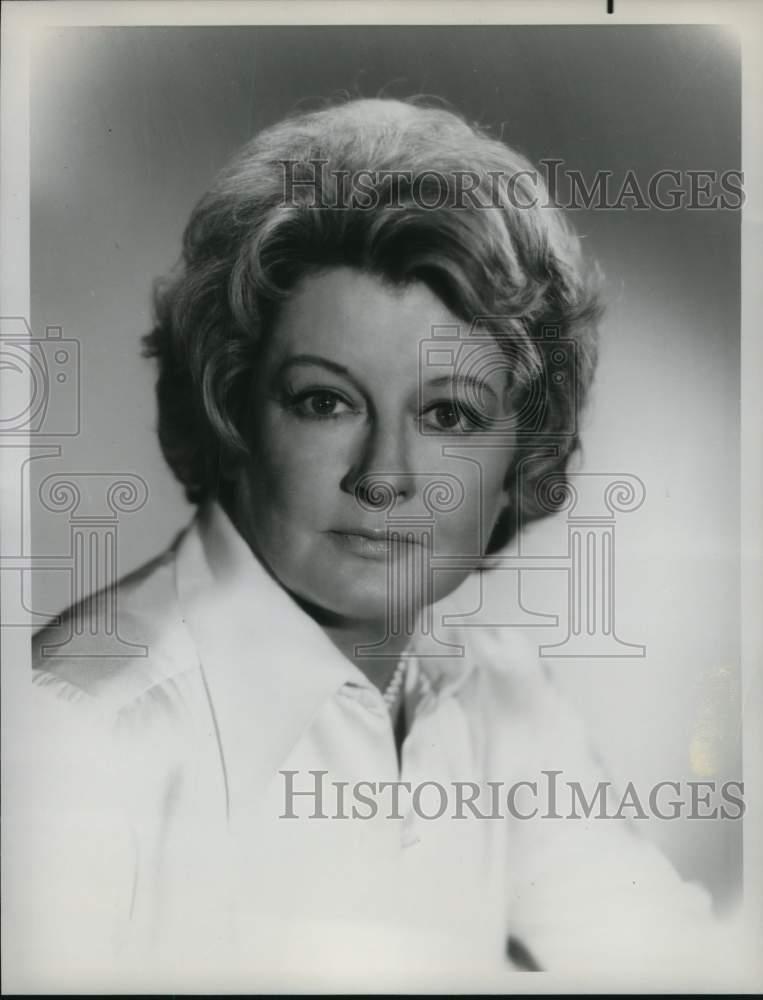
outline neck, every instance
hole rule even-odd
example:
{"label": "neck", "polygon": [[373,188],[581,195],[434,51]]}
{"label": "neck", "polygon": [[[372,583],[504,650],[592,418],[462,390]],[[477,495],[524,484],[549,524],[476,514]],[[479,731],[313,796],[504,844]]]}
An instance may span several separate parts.
{"label": "neck", "polygon": [[[401,655],[408,645],[412,637],[408,635],[389,635],[388,624],[385,620],[350,621],[309,603],[292,593],[292,597],[300,607],[316,621],[339,651],[348,659],[382,692],[386,689]],[[362,651],[364,647],[373,646],[384,642],[383,655],[374,655],[373,650]]]}
{"label": "neck", "polygon": [[[351,660],[366,677],[372,683],[383,693],[386,689],[402,654],[408,644],[410,636],[385,637],[386,626],[382,624],[379,628],[369,628],[362,625],[356,625],[350,628],[323,628],[328,636],[341,653]],[[362,647],[374,645],[384,641],[383,655],[374,655],[374,650],[360,651]]]}

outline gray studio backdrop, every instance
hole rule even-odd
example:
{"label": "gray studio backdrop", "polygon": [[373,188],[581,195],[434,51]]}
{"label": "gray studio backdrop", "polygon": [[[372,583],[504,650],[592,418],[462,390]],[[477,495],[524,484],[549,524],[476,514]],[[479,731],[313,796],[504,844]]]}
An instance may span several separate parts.
{"label": "gray studio backdrop", "polygon": [[[358,95],[430,93],[445,98],[473,119],[502,128],[503,137],[533,160],[555,159],[591,180],[597,170],[609,170],[617,181],[632,169],[644,184],[660,169],[727,171],[740,166],[740,71],[735,41],[722,28],[577,27],[418,27],[79,28],[50,31],[39,42],[33,66],[31,172],[31,323],[36,337],[76,341],[79,369],[66,375],[79,396],[79,425],[63,406],[58,416],[74,433],[57,439],[61,454],[31,460],[29,481],[33,556],[69,556],[71,512],[53,512],[42,505],[38,491],[51,474],[78,474],[84,508],[102,509],[103,474],[132,474],[148,486],[147,503],[119,517],[118,570],[128,572],[164,547],[193,513],[162,461],[155,435],[153,371],[139,356],[139,336],[148,329],[151,281],[174,264],[187,215],[214,175],[239,145],[301,101],[345,91]],[[739,211],[573,210],[570,217],[605,271],[607,299],[600,374],[587,427],[582,470],[636,476],[646,485],[646,501],[617,524],[617,628],[623,640],[646,645],[646,657],[553,659],[554,672],[586,718],[615,779],[644,787],[661,780],[740,778],[739,685]],[[740,822],[650,822],[646,832],[664,847],[682,872],[709,885],[720,906],[737,892],[741,870]],[[72,599],[72,572],[65,557],[59,570],[38,570],[27,577],[25,602],[44,617]],[[534,611],[564,615],[566,575],[564,570],[523,574],[523,602]],[[534,527],[523,543],[523,553],[555,553],[567,547],[563,515]],[[536,629],[538,643],[559,641],[562,626]],[[509,586],[508,574],[497,574],[495,586]]]}

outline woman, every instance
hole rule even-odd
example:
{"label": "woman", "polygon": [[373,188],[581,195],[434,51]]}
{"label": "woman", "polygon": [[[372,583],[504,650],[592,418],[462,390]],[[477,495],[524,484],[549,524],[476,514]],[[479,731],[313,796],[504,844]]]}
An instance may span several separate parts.
{"label": "woman", "polygon": [[[56,659],[53,627],[35,637],[35,679],[46,742],[35,846],[46,898],[36,937],[50,969],[70,969],[83,983],[199,990],[331,985],[379,988],[461,982],[471,988],[513,969],[681,971],[716,935],[705,892],[682,883],[669,864],[622,823],[570,822],[527,807],[520,790],[561,769],[591,789],[603,777],[581,730],[528,648],[513,631],[445,629],[439,608],[459,606],[459,588],[525,524],[550,512],[541,486],[560,481],[579,443],[575,428],[595,369],[598,301],[577,243],[524,158],[452,112],[412,102],[363,99],[292,117],[257,135],[215,182],[189,219],[179,271],[156,289],[156,324],[145,340],[146,353],[158,361],[159,435],[164,454],[199,514],[165,554],[121,582],[117,595],[121,638],[147,647],[146,657]],[[564,379],[551,379],[549,328],[574,346]],[[483,797],[500,783],[514,787],[508,813]]]}

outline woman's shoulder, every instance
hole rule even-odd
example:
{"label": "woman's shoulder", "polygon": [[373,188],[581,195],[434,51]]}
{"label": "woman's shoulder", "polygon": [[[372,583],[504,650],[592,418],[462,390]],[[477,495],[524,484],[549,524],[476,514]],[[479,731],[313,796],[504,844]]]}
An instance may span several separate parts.
{"label": "woman's shoulder", "polygon": [[167,688],[198,667],[198,657],[179,604],[175,579],[175,557],[177,546],[175,541],[170,547],[116,582],[98,590],[67,608],[32,637],[32,680],[36,687],[45,688],[60,699],[75,703],[93,704],[109,712],[119,712],[156,688]]}
{"label": "woman's shoulder", "polygon": [[553,674],[548,664],[540,654],[537,642],[533,642],[525,630],[515,627],[486,626],[469,630],[469,634],[462,640],[468,649],[470,657],[502,699],[517,709],[545,706],[559,710],[565,702],[555,684]]}
{"label": "woman's shoulder", "polygon": [[485,694],[484,701],[485,710],[494,724],[490,731],[504,734],[513,744],[518,741],[538,759],[538,766],[558,766],[559,760],[574,762],[587,772],[599,771],[605,766],[598,748],[592,739],[588,724],[558,684],[548,663],[540,654],[537,642],[523,629],[490,626],[471,630],[467,640],[471,656],[478,668],[477,674]]}

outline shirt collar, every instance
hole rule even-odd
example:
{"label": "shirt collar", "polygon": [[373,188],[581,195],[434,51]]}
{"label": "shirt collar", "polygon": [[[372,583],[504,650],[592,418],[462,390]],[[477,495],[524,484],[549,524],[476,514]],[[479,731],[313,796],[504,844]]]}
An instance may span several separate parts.
{"label": "shirt collar", "polygon": [[[267,572],[217,502],[204,504],[179,542],[176,563],[176,585],[185,620],[199,651],[202,672],[212,710],[226,782],[226,797],[229,821],[235,821],[236,803],[249,801],[253,791],[271,778],[314,719],[325,701],[346,684],[369,685],[363,673],[340,653],[322,629]],[[475,665],[469,655],[423,655],[417,662],[436,697],[458,690]],[[450,629],[447,641],[463,648],[463,638]]]}

